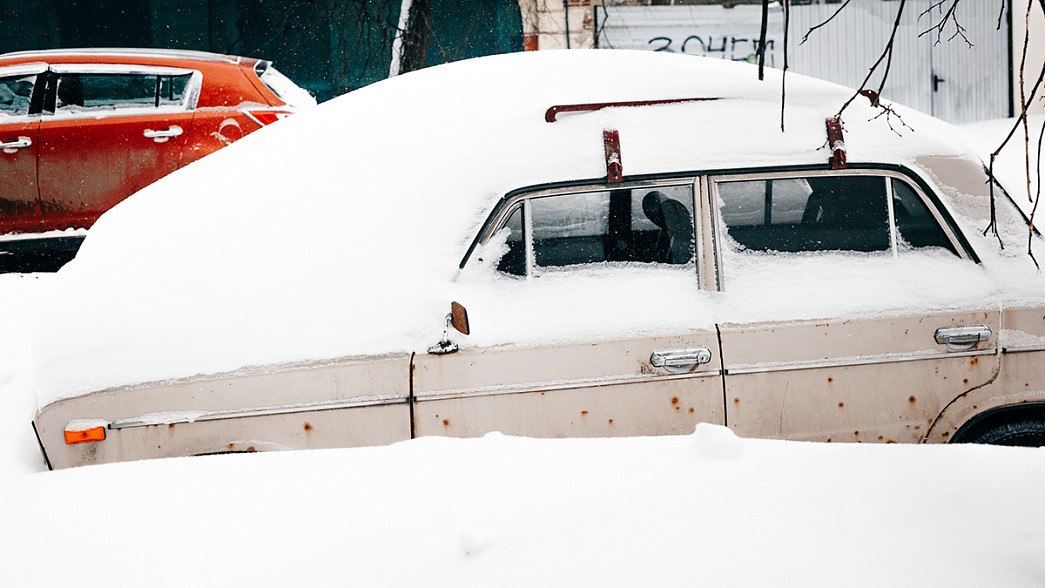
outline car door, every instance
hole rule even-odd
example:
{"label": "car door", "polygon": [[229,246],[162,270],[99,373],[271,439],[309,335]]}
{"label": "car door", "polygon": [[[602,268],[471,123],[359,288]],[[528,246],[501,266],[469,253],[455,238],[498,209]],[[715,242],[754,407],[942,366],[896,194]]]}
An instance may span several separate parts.
{"label": "car door", "polygon": [[39,133],[39,186],[45,226],[48,230],[90,226],[99,215],[133,193],[177,169],[185,148],[192,121],[192,110],[199,85],[199,74],[191,70],[172,68],[100,64],[88,65],[64,64],[51,66],[51,89]]}
{"label": "car door", "polygon": [[488,256],[500,258],[495,270],[508,277],[497,281],[497,292],[485,294],[487,302],[473,307],[472,335],[501,344],[466,347],[454,353],[417,354],[413,362],[414,430],[417,435],[473,436],[492,431],[537,437],[654,435],[691,433],[698,422],[723,423],[721,366],[715,329],[708,313],[701,312],[697,267],[702,251],[694,231],[694,180],[546,190],[505,199],[486,225],[485,252],[471,252],[470,263]]}
{"label": "car door", "polygon": [[[722,176],[711,181],[712,196],[718,202],[720,247],[725,270],[723,296],[737,309],[720,328],[725,370],[726,417],[730,427],[741,436],[825,441],[917,442],[923,439],[934,418],[955,398],[992,380],[998,367],[999,309],[986,298],[971,306],[959,293],[983,287],[982,276],[967,245],[925,187],[899,173],[873,170]],[[761,301],[765,308],[751,309]]]}
{"label": "car door", "polygon": [[39,107],[34,109],[32,100],[37,84],[37,77],[46,70],[46,64],[29,64],[0,68],[0,233],[23,232],[40,232],[43,228],[37,184],[37,159],[39,116]]}

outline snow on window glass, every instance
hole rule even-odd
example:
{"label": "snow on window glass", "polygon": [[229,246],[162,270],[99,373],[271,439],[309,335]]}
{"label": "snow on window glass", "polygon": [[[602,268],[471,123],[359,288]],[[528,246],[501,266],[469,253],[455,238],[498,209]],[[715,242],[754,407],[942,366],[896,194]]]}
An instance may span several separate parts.
{"label": "snow on window glass", "polygon": [[603,262],[632,262],[684,264],[692,262],[694,249],[693,194],[692,185],[682,185],[587,192],[533,198],[530,203],[534,261],[537,266],[550,267]]}
{"label": "snow on window glass", "polygon": [[56,113],[94,112],[130,109],[155,109],[160,107],[181,106],[184,101],[191,74],[176,75],[116,74],[63,74],[58,81],[56,108]]}
{"label": "snow on window glass", "polygon": [[945,249],[956,255],[958,254],[953,245],[941,228],[926,205],[915,191],[905,182],[892,179],[893,207],[898,240],[901,250],[928,247],[936,247]]}
{"label": "snow on window glass", "polygon": [[35,76],[0,78],[0,116],[22,116],[28,114]]}

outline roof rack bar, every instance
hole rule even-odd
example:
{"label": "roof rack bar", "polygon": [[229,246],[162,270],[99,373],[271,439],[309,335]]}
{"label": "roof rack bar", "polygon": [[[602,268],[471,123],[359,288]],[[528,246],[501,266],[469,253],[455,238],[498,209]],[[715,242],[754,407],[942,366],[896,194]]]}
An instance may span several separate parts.
{"label": "roof rack bar", "polygon": [[719,97],[698,97],[696,98],[684,98],[653,100],[610,102],[560,105],[555,105],[548,108],[545,114],[545,121],[550,123],[555,122],[558,114],[562,112],[585,112],[601,110],[605,108],[647,106],[690,102],[709,101],[719,100]]}

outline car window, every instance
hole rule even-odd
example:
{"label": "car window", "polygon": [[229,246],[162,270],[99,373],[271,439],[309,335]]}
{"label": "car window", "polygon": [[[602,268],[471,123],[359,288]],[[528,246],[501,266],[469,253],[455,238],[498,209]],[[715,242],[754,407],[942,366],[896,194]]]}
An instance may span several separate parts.
{"label": "car window", "polygon": [[729,236],[742,250],[791,252],[808,251],[847,250],[868,252],[889,250],[891,246],[888,220],[885,179],[858,176],[818,177],[719,182],[717,186],[721,217]]}
{"label": "car window", "polygon": [[901,250],[906,249],[930,247],[937,247],[945,249],[958,256],[954,246],[936,221],[928,207],[913,188],[906,183],[895,178],[891,180],[893,199],[893,206],[898,242],[898,246]]}
{"label": "car window", "polygon": [[941,247],[957,254],[953,246],[917,192],[904,182],[893,178],[860,175],[820,176],[716,181],[716,187],[721,219],[734,249],[741,251],[767,251],[790,252],[830,251],[884,252],[893,250],[889,212],[889,196],[891,192],[899,249],[926,247]]}
{"label": "car window", "polygon": [[0,78],[0,117],[7,116],[23,116],[28,114],[30,106],[30,101],[36,76],[28,76],[8,77]]}
{"label": "car window", "polygon": [[128,109],[179,108],[184,102],[192,73],[176,75],[103,73],[62,73],[58,79],[55,113],[101,112]]}
{"label": "car window", "polygon": [[[559,267],[582,264],[614,262],[631,262],[679,265],[691,263],[694,257],[693,188],[689,184],[678,186],[664,186],[593,191],[533,197],[516,207],[509,215],[503,226],[510,231],[507,242],[508,252],[500,259],[499,270],[522,276],[526,270],[523,231],[528,224],[534,267]],[[527,213],[530,217],[528,223],[523,222]]]}

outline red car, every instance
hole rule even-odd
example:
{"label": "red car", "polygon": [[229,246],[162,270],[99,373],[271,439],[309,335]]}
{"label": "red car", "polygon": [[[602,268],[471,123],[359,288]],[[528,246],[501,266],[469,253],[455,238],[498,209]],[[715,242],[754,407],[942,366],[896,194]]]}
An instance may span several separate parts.
{"label": "red car", "polygon": [[145,49],[81,49],[22,52],[0,55],[0,271],[27,271],[52,269],[71,258],[84,235],[47,232],[89,228],[101,214],[136,191],[171,172],[301,108],[316,104],[313,98],[263,60],[201,52]]}

